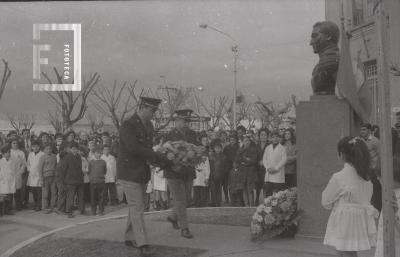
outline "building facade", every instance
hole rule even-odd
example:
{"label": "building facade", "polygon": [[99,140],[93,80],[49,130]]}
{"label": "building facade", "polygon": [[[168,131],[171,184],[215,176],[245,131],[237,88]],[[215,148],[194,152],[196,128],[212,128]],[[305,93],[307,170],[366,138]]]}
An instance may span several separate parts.
{"label": "building facade", "polygon": [[[343,13],[345,28],[351,35],[350,42],[350,48],[355,72],[357,66],[363,66],[364,74],[356,77],[358,84],[364,82],[371,92],[372,106],[371,123],[379,124],[379,98],[378,77],[378,59],[379,49],[377,33],[377,25],[375,21],[374,10],[377,0],[325,0],[325,10],[326,20],[334,22],[340,26],[342,14]],[[400,64],[400,0],[387,0],[386,12],[388,13],[389,19],[387,50],[390,52],[386,53],[388,64]],[[394,110],[400,106],[400,77],[390,75],[391,93],[391,104],[393,108],[392,120],[394,123]]]}

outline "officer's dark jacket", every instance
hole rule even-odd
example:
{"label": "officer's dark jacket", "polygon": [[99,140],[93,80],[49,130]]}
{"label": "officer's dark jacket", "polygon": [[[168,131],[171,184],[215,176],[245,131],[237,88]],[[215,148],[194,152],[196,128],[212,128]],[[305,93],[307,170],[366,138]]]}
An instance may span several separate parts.
{"label": "officer's dark jacket", "polygon": [[83,184],[84,182],[84,177],[82,169],[82,160],[80,155],[78,154],[75,155],[71,153],[67,153],[60,161],[60,162],[57,168],[58,177],[64,184],[69,185],[74,185]]}
{"label": "officer's dark jacket", "polygon": [[[166,141],[185,141],[193,144],[198,145],[197,138],[195,131],[192,130],[188,128],[184,128],[181,130],[174,128],[167,134]],[[183,167],[183,168],[176,172],[171,169],[173,168],[166,168],[164,172],[164,176],[167,178],[172,179],[177,179],[192,180],[196,177],[195,168],[193,167]]]}
{"label": "officer's dark jacket", "polygon": [[155,162],[158,158],[156,153],[152,150],[153,142],[153,134],[154,130],[151,122],[144,124],[138,115],[134,114],[131,118],[123,123],[119,131],[120,140],[119,145],[119,150],[117,160],[117,178],[123,180],[140,183],[147,183],[151,177],[149,163]]}

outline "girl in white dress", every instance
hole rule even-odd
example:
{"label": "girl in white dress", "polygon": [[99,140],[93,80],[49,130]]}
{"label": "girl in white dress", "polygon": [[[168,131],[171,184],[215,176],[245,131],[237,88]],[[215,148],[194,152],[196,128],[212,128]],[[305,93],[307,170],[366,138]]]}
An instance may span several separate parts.
{"label": "girl in white dress", "polygon": [[370,204],[373,190],[372,184],[369,180],[370,176],[369,170],[370,159],[368,149],[365,143],[360,138],[345,137],[338,142],[338,150],[339,158],[344,162],[344,166],[342,170],[334,174],[322,194],[322,205],[327,209],[332,209],[328,222],[324,240],[324,244],[332,246],[336,248],[338,256],[347,257],[356,257],[358,251],[367,250],[376,245],[376,236],[377,234],[375,220],[379,214],[377,210]]}
{"label": "girl in white dress", "polygon": [[7,145],[2,146],[1,151],[2,157],[0,160],[0,197],[4,199],[4,203],[3,207],[6,214],[13,214],[12,210],[13,196],[16,191],[15,187],[16,169],[17,169],[16,162],[11,158],[10,149],[11,148],[9,144],[5,144]]}
{"label": "girl in white dress", "polygon": [[26,158],[25,154],[21,149],[20,151],[20,147],[18,139],[14,139],[10,142],[11,144],[11,158],[15,160],[16,164],[15,184],[16,193],[14,194],[14,198],[16,209],[17,210],[21,210],[22,206],[22,182],[23,178],[22,177],[26,167]]}

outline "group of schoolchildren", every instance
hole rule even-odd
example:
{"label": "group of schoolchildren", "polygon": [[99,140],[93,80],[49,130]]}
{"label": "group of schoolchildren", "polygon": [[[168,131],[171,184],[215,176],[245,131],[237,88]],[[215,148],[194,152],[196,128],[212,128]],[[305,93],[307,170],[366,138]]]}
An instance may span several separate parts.
{"label": "group of schoolchildren", "polygon": [[109,199],[112,206],[118,204],[116,189],[116,158],[112,155],[112,145],[106,141],[102,145],[93,139],[79,144],[75,138],[75,133],[71,131],[64,135],[56,133],[54,144],[47,134],[45,140],[35,139],[29,141],[29,150],[23,147],[18,135],[11,136],[1,147],[0,172],[0,215],[7,214],[14,214],[14,209],[18,211],[27,207],[30,194],[33,199],[33,210],[42,211],[47,214],[54,212],[58,214],[67,214],[70,218],[74,217],[73,213],[76,203],[81,215],[88,215],[85,209],[85,204],[90,201],[91,215],[104,215],[104,207]]}

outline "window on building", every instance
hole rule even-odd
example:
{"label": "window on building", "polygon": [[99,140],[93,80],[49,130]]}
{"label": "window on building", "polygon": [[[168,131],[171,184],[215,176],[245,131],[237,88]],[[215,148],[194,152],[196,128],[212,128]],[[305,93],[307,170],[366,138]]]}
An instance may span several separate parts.
{"label": "window on building", "polygon": [[364,23],[364,9],[363,0],[352,0],[352,4],[353,20],[353,24],[354,26],[358,26]]}
{"label": "window on building", "polygon": [[374,17],[373,16],[373,11],[375,3],[375,0],[367,0],[366,2],[365,11],[364,9],[364,14],[365,22],[368,22],[373,21]]}
{"label": "window on building", "polygon": [[374,0],[352,0],[352,5],[353,25],[354,27],[362,25],[370,22],[373,21],[373,14]]}
{"label": "window on building", "polygon": [[378,80],[377,64],[376,60],[371,60],[364,63],[365,73],[365,80],[366,86],[367,86],[371,89],[372,95],[372,112],[371,116],[372,120],[371,119],[372,123],[377,124],[378,120],[379,109]]}

